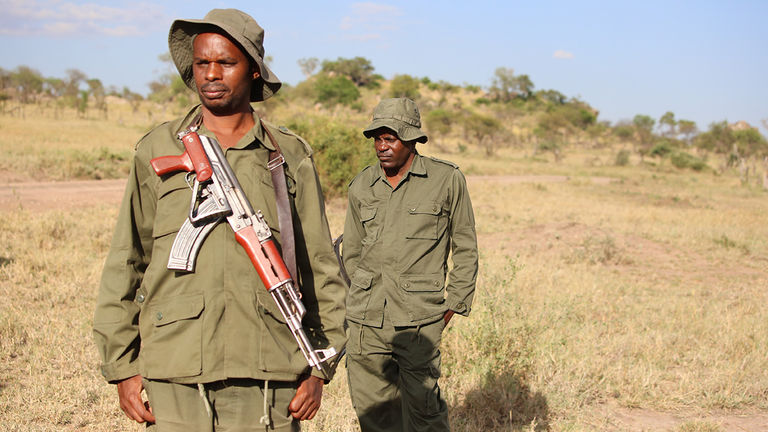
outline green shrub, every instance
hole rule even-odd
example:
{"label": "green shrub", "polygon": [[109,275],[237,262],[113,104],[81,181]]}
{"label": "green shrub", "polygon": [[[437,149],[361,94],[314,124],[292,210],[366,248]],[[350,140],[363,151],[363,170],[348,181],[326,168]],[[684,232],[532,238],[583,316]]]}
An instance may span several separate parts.
{"label": "green shrub", "polygon": [[625,166],[629,165],[630,157],[630,153],[627,149],[622,149],[617,153],[614,164],[617,166]]}
{"label": "green shrub", "polygon": [[673,150],[672,146],[666,141],[661,141],[653,146],[649,152],[650,156],[663,158],[670,154]]}
{"label": "green shrub", "polygon": [[406,74],[401,75],[396,75],[392,80],[390,88],[390,97],[404,97],[415,100],[420,96],[419,89],[420,83],[418,79]]}
{"label": "green shrub", "polygon": [[702,159],[689,154],[685,152],[675,152],[670,156],[670,160],[673,165],[678,168],[683,169],[688,168],[692,169],[696,171],[701,171],[706,168],[706,161]]}
{"label": "green shrub", "polygon": [[365,139],[359,128],[325,118],[300,116],[293,119],[287,124],[289,128],[307,140],[315,151],[313,157],[317,167],[324,192],[326,196],[338,196],[346,194],[347,185],[364,167],[376,161],[375,153],[369,140]]}
{"label": "green shrub", "polygon": [[331,106],[339,104],[345,105],[349,105],[360,99],[360,92],[355,84],[351,80],[344,76],[336,76],[332,77],[328,75],[320,75],[315,82],[316,100],[325,105]]}

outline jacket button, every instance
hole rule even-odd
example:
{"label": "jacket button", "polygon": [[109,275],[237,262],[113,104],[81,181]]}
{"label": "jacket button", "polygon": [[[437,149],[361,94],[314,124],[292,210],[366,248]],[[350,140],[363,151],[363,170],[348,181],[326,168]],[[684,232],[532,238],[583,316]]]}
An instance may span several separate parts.
{"label": "jacket button", "polygon": [[435,286],[439,286],[440,284],[440,282],[436,280],[433,282]]}
{"label": "jacket button", "polygon": [[139,294],[137,298],[137,302],[141,303],[145,300],[145,296],[143,294]]}
{"label": "jacket button", "polygon": [[156,315],[157,320],[162,320],[163,316],[162,312],[158,312]]}
{"label": "jacket button", "polygon": [[410,284],[411,283],[408,282],[404,283],[404,287],[407,288],[411,287],[410,286]]}

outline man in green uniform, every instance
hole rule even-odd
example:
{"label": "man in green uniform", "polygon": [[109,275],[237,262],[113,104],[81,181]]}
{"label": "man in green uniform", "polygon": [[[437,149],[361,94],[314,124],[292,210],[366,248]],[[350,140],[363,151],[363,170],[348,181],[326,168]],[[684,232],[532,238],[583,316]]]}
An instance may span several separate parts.
{"label": "man in green uniform", "polygon": [[[420,116],[416,104],[407,98],[384,99],[374,110],[372,123],[363,131],[365,136],[372,139],[380,164],[366,167],[349,185],[343,254],[345,266],[351,276],[346,302],[348,327],[347,364],[351,397],[363,431],[445,431],[449,429],[446,405],[439,390],[441,333],[454,314],[469,315],[479,265],[473,212],[464,177],[455,164],[420,155],[416,150],[416,142],[427,142],[427,137],[420,129]],[[449,255],[453,265],[449,272]]]}
{"label": "man in green uniform", "polygon": [[[186,129],[198,114],[203,114],[198,133],[217,139],[254,209],[260,210],[281,245],[274,187],[267,165],[269,151],[275,149],[265,130],[274,135],[285,159],[285,173],[296,239],[297,279],[308,311],[303,326],[316,348],[334,347],[340,353],[345,342],[343,304],[345,292],[331,243],[322,194],[309,145],[288,130],[261,121],[249,104],[268,99],[282,84],[264,63],[263,30],[251,17],[236,9],[212,10],[203,20],[176,20],[169,33],[170,52],[183,79],[199,96],[202,105],[194,107],[186,116],[153,129],[138,143],[100,288],[94,322],[94,336],[103,361],[101,370],[108,382],[116,384],[121,408],[130,419],[151,424],[160,431],[265,430],[299,430],[299,421],[313,418],[319,408],[325,377],[309,367],[280,312],[227,223],[220,223],[210,232],[199,251],[194,272],[175,272],[166,268],[173,239],[190,211],[191,191],[184,171],[158,177],[150,166],[150,159],[184,152],[176,133]],[[140,394],[145,387],[149,401],[145,403]],[[324,365],[331,376],[336,364]]]}

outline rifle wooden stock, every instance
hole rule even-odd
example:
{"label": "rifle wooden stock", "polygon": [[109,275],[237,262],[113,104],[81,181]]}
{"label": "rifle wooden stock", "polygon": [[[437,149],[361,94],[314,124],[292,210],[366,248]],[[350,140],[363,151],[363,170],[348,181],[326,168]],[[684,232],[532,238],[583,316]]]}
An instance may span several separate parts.
{"label": "rifle wooden stock", "polygon": [[252,226],[248,226],[235,232],[236,239],[246,252],[257,271],[267,290],[270,291],[275,288],[286,283],[291,282],[291,277],[272,239],[261,242]]}

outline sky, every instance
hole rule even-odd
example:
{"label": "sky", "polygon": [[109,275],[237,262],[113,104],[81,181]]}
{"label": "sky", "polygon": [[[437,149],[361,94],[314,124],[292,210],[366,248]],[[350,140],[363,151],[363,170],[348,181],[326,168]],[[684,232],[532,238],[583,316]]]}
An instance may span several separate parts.
{"label": "sky", "polygon": [[760,120],[768,120],[768,1],[693,1],[655,0],[633,1],[490,1],[484,0],[462,1],[318,1],[172,0],[160,2],[110,0],[0,0],[0,67],[9,70],[26,64],[48,77],[65,78],[67,69],[78,69],[106,84],[146,94],[149,82],[168,71],[168,66],[157,58],[168,51],[167,34],[173,19],[200,19],[212,8],[239,8],[254,17],[265,30],[265,53],[273,59],[269,66],[282,81],[295,85],[304,79],[297,60],[314,57],[323,60],[361,56],[370,60],[378,73],[389,79],[398,74],[490,87],[496,68],[504,67],[529,76],[537,89],[552,89],[584,101],[600,111],[599,119],[615,122],[643,114],[658,120],[668,110],[678,119],[694,120],[700,130],[706,130],[711,122],[744,120],[768,134]]}

